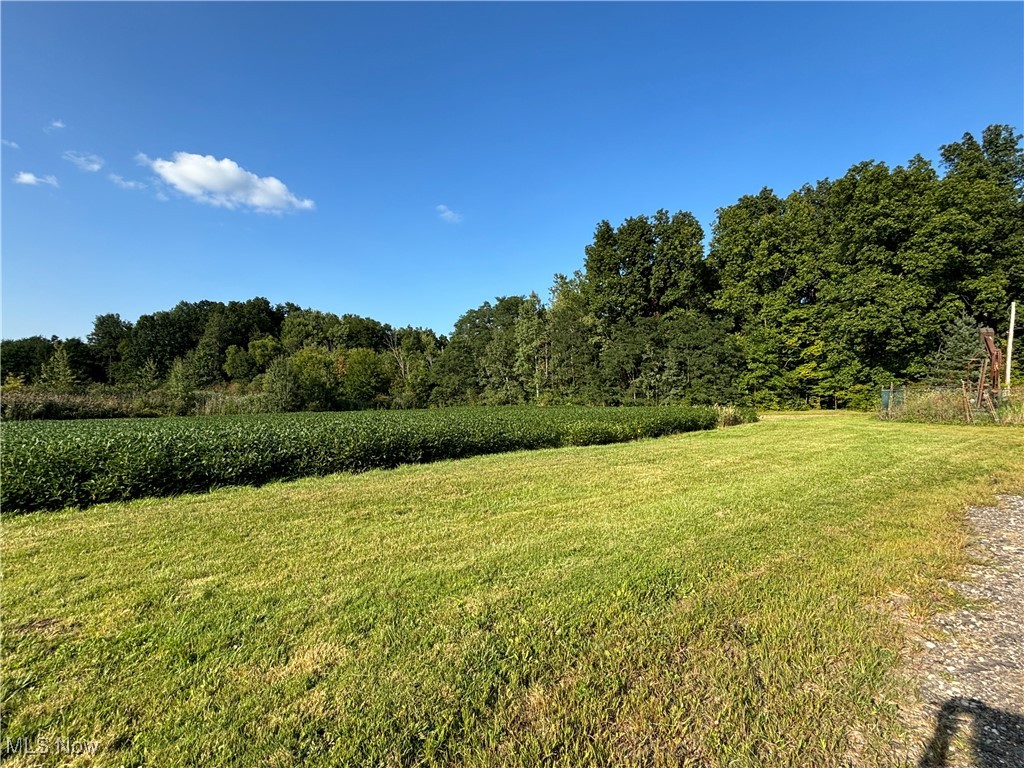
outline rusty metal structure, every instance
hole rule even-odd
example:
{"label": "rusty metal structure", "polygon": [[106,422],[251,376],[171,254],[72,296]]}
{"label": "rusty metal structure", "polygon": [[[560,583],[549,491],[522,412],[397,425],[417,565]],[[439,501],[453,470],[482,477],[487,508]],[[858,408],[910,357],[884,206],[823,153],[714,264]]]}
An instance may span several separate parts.
{"label": "rusty metal structure", "polygon": [[[1000,375],[1003,364],[1002,352],[995,343],[995,331],[991,328],[980,328],[979,334],[984,350],[984,355],[972,359],[968,364],[965,378],[962,383],[965,412],[968,421],[973,422],[975,410],[987,410],[994,420],[998,422],[996,407],[1001,402]],[[978,366],[977,384],[975,386],[973,373],[975,366]]]}

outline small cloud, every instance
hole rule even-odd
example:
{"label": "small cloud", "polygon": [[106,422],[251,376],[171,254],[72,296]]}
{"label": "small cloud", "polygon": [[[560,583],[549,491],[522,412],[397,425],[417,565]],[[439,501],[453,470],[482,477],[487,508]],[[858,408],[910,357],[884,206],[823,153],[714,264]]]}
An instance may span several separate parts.
{"label": "small cloud", "polygon": [[66,127],[66,124],[60,119],[53,119],[43,130],[47,133],[62,129]]}
{"label": "small cloud", "polygon": [[27,185],[34,185],[45,184],[55,187],[59,186],[57,178],[52,175],[42,176],[38,176],[30,172],[20,172],[13,177],[13,181],[18,184]]}
{"label": "small cloud", "polygon": [[95,172],[100,170],[103,166],[105,161],[97,155],[88,153],[83,153],[69,150],[64,153],[63,157],[77,166],[80,170],[88,172]]}
{"label": "small cloud", "polygon": [[450,223],[458,223],[463,220],[463,216],[459,213],[449,208],[446,205],[440,204],[436,206],[436,210],[440,218],[444,221]]}
{"label": "small cloud", "polygon": [[149,165],[165,183],[198,202],[228,209],[250,208],[259,212],[279,213],[289,209],[312,210],[316,207],[311,199],[301,199],[289,191],[286,185],[275,177],[260,177],[246,170],[228,158],[218,159],[212,156],[181,152],[175,152],[172,160],[157,159],[152,161],[142,153],[136,156],[138,162]]}
{"label": "small cloud", "polygon": [[136,164],[146,167],[150,167],[152,163],[151,159],[143,152],[138,152],[134,158]]}
{"label": "small cloud", "polygon": [[118,174],[110,173],[107,178],[120,188],[130,190],[138,190],[145,189],[147,185],[139,181],[129,180],[125,179]]}
{"label": "small cloud", "polygon": [[12,141],[5,139],[0,139],[0,144],[7,147],[14,149],[19,149],[19,145]]}

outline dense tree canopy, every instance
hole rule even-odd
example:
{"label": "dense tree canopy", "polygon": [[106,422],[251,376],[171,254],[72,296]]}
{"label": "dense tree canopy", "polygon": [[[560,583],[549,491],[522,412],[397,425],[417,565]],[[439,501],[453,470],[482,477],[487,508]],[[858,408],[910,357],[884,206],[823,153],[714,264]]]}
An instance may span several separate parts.
{"label": "dense tree canopy", "polygon": [[816,181],[782,197],[767,187],[717,211],[706,251],[704,229],[690,212],[631,216],[617,226],[601,220],[584,252],[583,268],[572,276],[556,275],[546,304],[536,295],[499,297],[461,315],[449,339],[423,328],[396,328],[353,314],[340,315],[257,298],[242,302],[189,302],[127,322],[115,314],[98,315],[87,341],[32,338],[3,341],[1,360],[3,379],[65,390],[103,384],[135,390],[162,386],[182,403],[198,390],[259,394],[278,408],[420,407],[451,404],[747,402],[762,406],[866,406],[889,381],[949,381],[976,346],[971,334],[982,324],[1006,334],[1010,300],[1024,300],[1024,153],[1020,136],[1008,125],[992,125],[977,139],[969,133],[940,148],[942,174],[919,154],[896,168],[874,160],[855,164],[839,179]]}

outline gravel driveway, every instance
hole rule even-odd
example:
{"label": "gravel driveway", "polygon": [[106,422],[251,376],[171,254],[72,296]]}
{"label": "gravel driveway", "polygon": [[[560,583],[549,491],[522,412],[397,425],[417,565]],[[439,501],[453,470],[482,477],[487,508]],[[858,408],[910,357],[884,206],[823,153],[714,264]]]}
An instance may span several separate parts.
{"label": "gravel driveway", "polygon": [[995,507],[973,507],[968,510],[968,521],[972,530],[971,549],[972,561],[965,582],[951,585],[969,601],[968,607],[938,616],[934,623],[942,637],[938,640],[922,640],[922,652],[913,664],[920,681],[921,710],[909,718],[909,724],[922,741],[909,764],[924,768],[1024,768],[1024,496],[1002,496]]}

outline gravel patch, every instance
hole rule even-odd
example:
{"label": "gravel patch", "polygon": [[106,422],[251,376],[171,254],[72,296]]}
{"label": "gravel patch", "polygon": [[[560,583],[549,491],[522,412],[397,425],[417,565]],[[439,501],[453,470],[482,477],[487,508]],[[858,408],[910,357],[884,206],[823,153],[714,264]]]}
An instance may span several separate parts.
{"label": "gravel patch", "polygon": [[970,548],[972,562],[964,582],[950,585],[968,600],[967,607],[937,616],[927,637],[919,640],[921,651],[914,660],[912,672],[920,682],[919,694],[923,707],[906,715],[907,725],[920,741],[908,764],[923,768],[1024,768],[1024,496],[1001,496],[996,507],[969,507],[967,517],[972,533]]}

